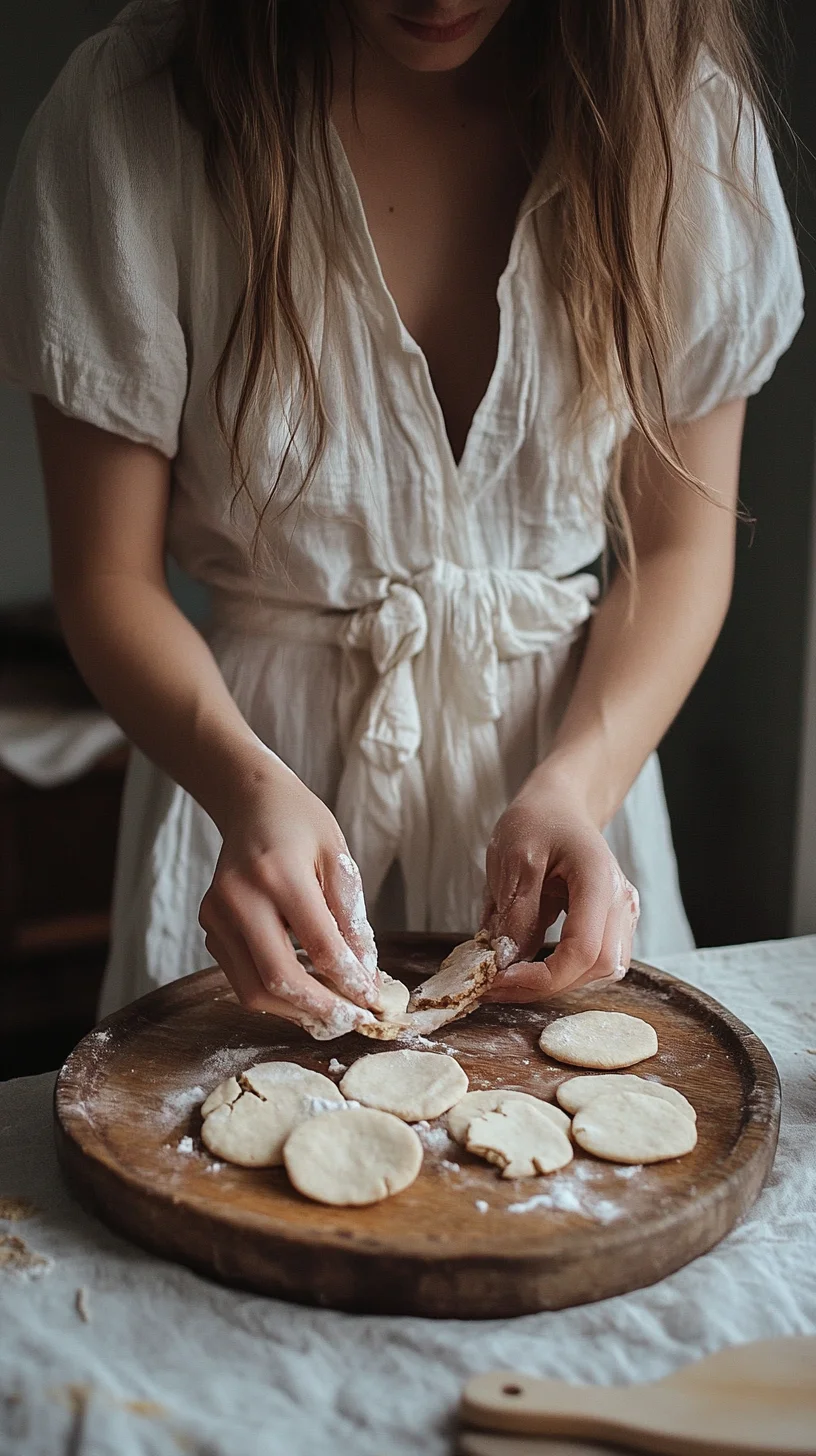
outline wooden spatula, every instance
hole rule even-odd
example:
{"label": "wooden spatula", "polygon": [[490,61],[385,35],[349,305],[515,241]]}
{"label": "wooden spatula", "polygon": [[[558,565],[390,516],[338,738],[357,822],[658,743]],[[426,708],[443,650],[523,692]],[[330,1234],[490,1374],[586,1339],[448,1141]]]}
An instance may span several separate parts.
{"label": "wooden spatula", "polygon": [[473,1430],[459,1432],[458,1456],[638,1456],[629,1448],[603,1446],[543,1437],[527,1437],[515,1435],[500,1435]]}
{"label": "wooden spatula", "polygon": [[759,1342],[727,1349],[655,1383],[622,1387],[576,1386],[499,1371],[476,1377],[466,1387],[460,1408],[463,1424],[482,1430],[610,1442],[659,1456],[816,1456],[816,1336]]}

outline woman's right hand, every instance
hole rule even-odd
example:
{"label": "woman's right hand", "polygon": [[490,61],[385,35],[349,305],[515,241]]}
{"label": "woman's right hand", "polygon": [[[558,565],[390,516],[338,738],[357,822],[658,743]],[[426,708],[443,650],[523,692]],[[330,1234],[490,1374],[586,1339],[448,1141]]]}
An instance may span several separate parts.
{"label": "woman's right hand", "polygon": [[[334,1038],[373,1018],[371,1008],[379,1008],[381,987],[374,937],[367,917],[360,875],[332,812],[284,765],[271,756],[260,775],[253,775],[251,787],[238,794],[220,825],[223,843],[210,888],[202,901],[199,920],[206,934],[206,947],[228,978],[242,1005],[255,1011],[272,1013],[298,1023],[318,1039]],[[318,975],[331,984],[332,990],[310,974],[298,959],[288,932],[293,932]]]}

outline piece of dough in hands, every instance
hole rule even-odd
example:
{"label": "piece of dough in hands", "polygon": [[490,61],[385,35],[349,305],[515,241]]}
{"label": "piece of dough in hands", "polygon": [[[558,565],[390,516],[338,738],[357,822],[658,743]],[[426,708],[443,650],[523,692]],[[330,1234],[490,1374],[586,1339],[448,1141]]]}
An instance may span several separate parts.
{"label": "piece of dough in hands", "polygon": [[384,972],[380,972],[382,986],[381,997],[381,1009],[377,1016],[384,1021],[388,1020],[392,1021],[399,1020],[405,1012],[409,1002],[410,994],[408,987],[403,983]]}
{"label": "piece of dough in hands", "polygon": [[380,1201],[407,1188],[418,1175],[423,1159],[422,1143],[416,1133],[397,1117],[375,1109],[359,1108],[346,1111],[339,1117],[330,1115],[318,1116],[296,1127],[284,1145],[283,1158],[290,1181],[298,1191],[312,1200],[336,1206],[361,1206]]}
{"label": "piece of dough in hands", "polygon": [[627,1067],[654,1056],[658,1049],[658,1039],[653,1027],[643,1020],[623,1013],[593,1010],[558,1018],[545,1027],[538,1042],[541,1050],[558,1061],[583,1067],[607,1070]]}
{"label": "piece of dough in hands", "polygon": [[631,1074],[622,1073],[602,1074],[592,1076],[571,1078],[559,1085],[556,1092],[558,1102],[569,1114],[576,1114],[597,1097],[606,1093],[626,1091],[659,1099],[669,1103],[696,1122],[696,1112],[690,1102],[675,1088]]}
{"label": "piece of dough in hands", "polygon": [[591,1101],[573,1119],[572,1130],[575,1141],[585,1150],[605,1160],[629,1164],[647,1164],[682,1156],[692,1151],[697,1141],[696,1123],[671,1103],[636,1093],[626,1091],[605,1093]]}
{"label": "piece of dough in hands", "polygon": [[444,1054],[401,1049],[367,1055],[361,1058],[348,1069],[339,1084],[343,1095],[367,1106],[391,1113],[407,1122],[431,1120],[445,1112],[464,1096],[468,1087],[468,1077],[455,1059]]}
{"label": "piece of dough in hands", "polygon": [[407,1005],[407,1009],[401,1017],[385,1017],[357,1028],[363,1035],[376,1039],[395,1040],[404,1034],[427,1035],[460,1018],[475,1008],[498,974],[495,954],[484,937],[478,936],[471,940],[460,943],[443,961],[438,972],[416,988]]}
{"label": "piece of dough in hands", "polygon": [[538,1109],[527,1103],[518,1100],[506,1102],[500,1111],[483,1113],[469,1124],[466,1143],[467,1149],[500,1167],[504,1178],[523,1178],[552,1172],[566,1166],[573,1158],[572,1146],[565,1133]]}
{"label": "piece of dough in hands", "polygon": [[570,1118],[560,1109],[530,1094],[510,1089],[498,1088],[469,1092],[451,1108],[447,1115],[447,1127],[452,1138],[462,1145],[466,1145],[470,1124],[478,1117],[488,1113],[502,1111],[507,1103],[517,1101],[530,1104],[549,1119],[554,1125],[566,1135],[570,1127]]}

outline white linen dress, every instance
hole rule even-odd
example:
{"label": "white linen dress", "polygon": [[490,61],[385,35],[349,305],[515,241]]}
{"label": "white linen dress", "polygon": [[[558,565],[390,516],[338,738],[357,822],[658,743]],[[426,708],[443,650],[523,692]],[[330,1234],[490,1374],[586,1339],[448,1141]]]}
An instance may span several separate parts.
{"label": "white linen dress", "polygon": [[[564,308],[543,270],[530,214],[537,207],[545,235],[558,180],[530,188],[498,288],[500,332],[495,368],[457,466],[423,354],[407,332],[383,280],[355,183],[336,135],[333,140],[347,217],[348,245],[339,274],[329,279],[316,223],[314,184],[304,164],[296,198],[296,292],[317,362],[330,423],[327,451],[307,492],[290,510],[268,510],[258,560],[250,555],[255,516],[246,499],[233,508],[227,456],[212,406],[210,383],[235,304],[238,271],[232,244],[205,181],[200,140],[178,108],[165,59],[176,8],[171,0],[141,0],[75,53],[27,131],[7,201],[0,251],[0,373],[74,416],[158,449],[174,460],[167,549],[213,596],[212,648],[231,692],[252,728],[337,813],[380,921],[416,929],[472,930],[482,905],[485,847],[496,820],[529,771],[546,753],[572,685],[598,586],[588,567],[604,548],[603,503],[612,452],[632,426],[627,410],[599,406],[581,440],[568,427],[578,381]],[[690,420],[761,387],[800,324],[803,291],[790,225],[765,136],[758,155],[759,211],[731,186],[734,97],[723,75],[702,66],[688,117],[695,157],[693,231],[674,230],[669,263],[679,345],[666,383],[673,420]],[[186,793],[136,751],[126,787],[118,862],[111,957],[103,994],[103,1012],[210,962],[196,916],[220,847],[216,827]],[[657,758],[651,756],[606,833],[643,904],[636,953],[655,958],[693,944],[681,900]],[[286,440],[282,407],[272,404],[249,484],[255,502],[265,500]],[[284,467],[278,502],[292,502],[301,478],[296,458]],[[380,892],[398,865],[402,907]],[[739,154],[749,177],[752,159],[745,127]]]}

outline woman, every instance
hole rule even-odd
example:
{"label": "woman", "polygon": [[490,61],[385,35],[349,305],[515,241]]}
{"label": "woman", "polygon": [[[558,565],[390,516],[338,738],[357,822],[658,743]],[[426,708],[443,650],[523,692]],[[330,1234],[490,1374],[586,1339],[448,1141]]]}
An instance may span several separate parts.
{"label": "woman", "polygon": [[[765,382],[801,320],[801,284],[791,231],[758,113],[749,53],[731,0],[677,6],[666,0],[276,0],[142,0],[76,53],[29,129],[8,201],[2,247],[2,371],[33,394],[51,518],[55,594],[80,669],[137,746],[126,794],[105,1010],[202,964],[207,947],[247,1007],[278,1012],[327,1037],[358,1023],[379,1003],[376,954],[354,861],[376,924],[466,931],[483,919],[507,966],[495,994],[515,1000],[626,972],[641,898],[637,949],[652,956],[689,946],[654,749],[703,666],[730,599],[743,400]],[[166,549],[213,594],[213,619],[206,643],[173,605],[163,573]],[[601,601],[590,570],[607,538],[619,564]],[[529,961],[563,910],[561,941],[545,966]],[[328,986],[298,964],[290,936],[299,940]]]}

